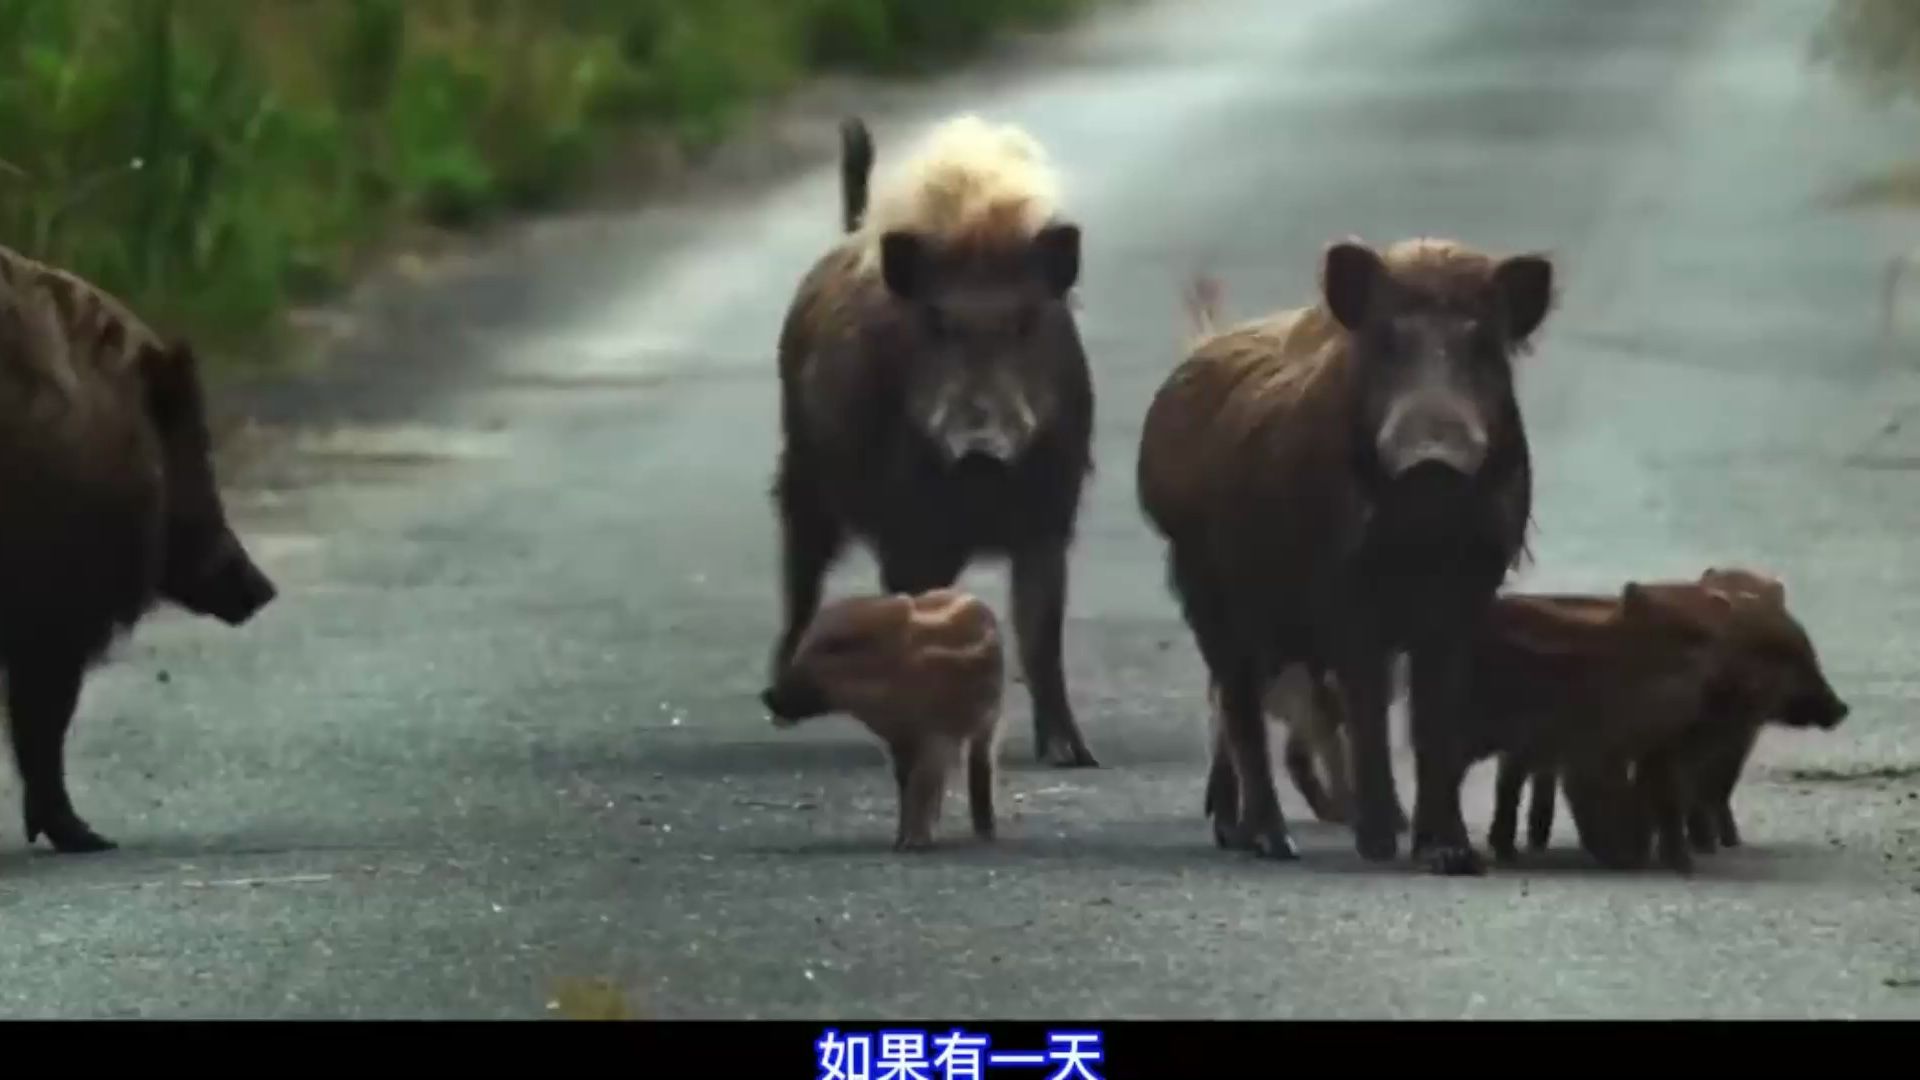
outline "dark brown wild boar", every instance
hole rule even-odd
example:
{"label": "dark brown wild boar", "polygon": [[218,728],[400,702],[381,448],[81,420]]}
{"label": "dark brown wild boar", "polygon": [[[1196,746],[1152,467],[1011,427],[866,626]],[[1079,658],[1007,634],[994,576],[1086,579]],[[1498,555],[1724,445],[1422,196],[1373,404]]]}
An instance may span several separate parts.
{"label": "dark brown wild boar", "polygon": [[1530,453],[1513,384],[1512,358],[1525,349],[1551,307],[1553,271],[1543,255],[1493,257],[1445,240],[1412,240],[1378,252],[1356,241],[1333,244],[1323,256],[1320,302],[1208,335],[1166,380],[1147,411],[1136,475],[1143,511],[1169,544],[1170,582],[1222,698],[1228,768],[1214,817],[1217,842],[1287,859],[1298,855],[1276,797],[1259,702],[1266,683],[1289,664],[1306,663],[1315,679],[1332,672],[1342,689],[1354,769],[1356,846],[1371,861],[1394,857],[1399,806],[1388,756],[1386,726],[1388,662],[1395,652],[1409,654],[1413,739],[1420,769],[1413,845],[1439,873],[1481,871],[1461,818],[1457,790],[1432,779],[1450,770],[1463,648],[1493,594],[1523,553],[1531,506]]}
{"label": "dark brown wild boar", "polygon": [[981,600],[957,590],[940,589],[916,596],[861,597],[839,601],[820,610],[762,700],[782,728],[834,712],[848,712],[886,743],[892,762],[900,801],[895,846],[899,850],[924,850],[932,845],[948,779],[964,757],[974,834],[988,841],[995,835],[994,776],[1004,672],[1003,649],[995,615]]}
{"label": "dark brown wild boar", "polygon": [[1068,557],[1090,459],[1095,396],[1069,297],[1080,273],[1080,229],[1060,217],[1056,179],[1037,144],[1020,130],[964,117],[942,124],[866,204],[867,172],[874,154],[864,124],[849,120],[843,130],[843,223],[851,231],[807,272],[783,324],[779,347],[784,442],[774,493],[782,525],[785,623],[772,657],[775,671],[784,666],[820,601],[824,577],[850,538],[864,541],[877,555],[887,593],[917,593],[952,584],[971,561],[987,555],[1011,558],[1013,623],[1032,701],[1036,755],[1061,766],[1095,766],[1069,702],[1062,665],[1062,633],[1068,587]]}
{"label": "dark brown wild boar", "polygon": [[76,814],[65,781],[64,746],[86,672],[158,602],[169,602],[238,627],[275,597],[275,587],[254,564],[228,524],[214,473],[196,357],[186,345],[166,345],[118,302],[80,279],[0,248],[0,533],[0,665],[5,669],[11,742],[24,789],[23,818],[29,843],[44,834],[59,852],[94,852],[114,847]]}
{"label": "dark brown wild boar", "polygon": [[[1684,841],[1703,853],[1740,843],[1730,806],[1731,793],[1762,728],[1768,724],[1829,730],[1843,722],[1850,709],[1829,684],[1810,636],[1786,607],[1784,587],[1774,578],[1744,569],[1711,568],[1696,581],[1643,585],[1689,613],[1716,642],[1715,665],[1703,707],[1707,713],[1687,738],[1663,745],[1634,763],[1639,820],[1657,842],[1661,863],[1680,871],[1691,867]],[[1557,777],[1553,763],[1506,756],[1501,762],[1490,842],[1505,858],[1512,855],[1514,822],[1521,783],[1527,773],[1533,777],[1533,804],[1552,803]],[[1543,848],[1550,834],[1551,814],[1538,814],[1539,831],[1530,828],[1529,845]],[[1603,609],[1618,601],[1607,597],[1558,597],[1559,602]]]}

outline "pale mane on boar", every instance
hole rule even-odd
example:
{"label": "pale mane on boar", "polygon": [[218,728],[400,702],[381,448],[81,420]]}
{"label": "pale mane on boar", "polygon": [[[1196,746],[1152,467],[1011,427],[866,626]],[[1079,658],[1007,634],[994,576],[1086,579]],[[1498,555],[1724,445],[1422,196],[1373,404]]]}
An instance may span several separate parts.
{"label": "pale mane on boar", "polygon": [[784,625],[773,651],[773,670],[782,668],[821,601],[824,577],[849,541],[858,540],[875,551],[887,593],[919,593],[948,586],[978,557],[1006,557],[1012,563],[1013,625],[1032,700],[1036,756],[1062,766],[1095,766],[1068,699],[1061,657],[1070,550],[1090,460],[1095,395],[1070,301],[1080,273],[1080,228],[1062,215],[1060,180],[1037,140],[1019,129],[964,115],[936,126],[921,145],[867,191],[874,156],[871,137],[858,119],[842,124],[842,237],[805,273],[783,323],[779,341],[783,446],[773,490],[782,530]]}
{"label": "pale mane on boar", "polygon": [[1330,245],[1322,261],[1319,301],[1203,335],[1155,394],[1143,427],[1136,479],[1143,513],[1168,543],[1170,583],[1219,693],[1222,717],[1209,789],[1217,843],[1286,859],[1298,855],[1275,793],[1260,700],[1271,681],[1288,666],[1303,663],[1314,680],[1336,679],[1352,754],[1356,846],[1369,860],[1393,857],[1400,810],[1386,750],[1388,661],[1408,653],[1414,744],[1420,769],[1413,844],[1439,873],[1479,872],[1454,792],[1435,782],[1461,753],[1454,736],[1468,639],[1499,585],[1523,557],[1531,513],[1531,463],[1511,368],[1551,309],[1554,271],[1541,254],[1498,258],[1448,240],[1414,239],[1377,251],[1355,240]]}
{"label": "pale mane on boar", "polygon": [[86,671],[100,662],[115,637],[131,630],[155,604],[165,601],[236,626],[246,622],[275,597],[275,586],[253,563],[228,524],[214,476],[197,361],[190,347],[166,344],[114,299],[80,279],[0,247],[0,492],[0,667],[5,669],[9,735],[22,782],[24,822],[29,843],[44,835],[61,852],[98,851],[113,847],[76,814],[66,785],[64,747]]}

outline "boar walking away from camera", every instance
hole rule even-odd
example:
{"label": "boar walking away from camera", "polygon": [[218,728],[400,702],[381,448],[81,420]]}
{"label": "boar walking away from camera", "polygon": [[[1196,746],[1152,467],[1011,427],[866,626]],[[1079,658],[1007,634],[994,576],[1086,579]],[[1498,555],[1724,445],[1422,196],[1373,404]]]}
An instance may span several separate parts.
{"label": "boar walking away from camera", "polygon": [[896,850],[924,850],[932,845],[948,780],[964,756],[973,832],[984,841],[995,837],[994,776],[1004,672],[1003,647],[993,611],[971,594],[941,588],[916,596],[863,597],[839,601],[821,610],[761,700],[782,728],[834,712],[849,713],[887,744],[899,798]]}
{"label": "boar walking away from camera", "polygon": [[784,321],[779,343],[783,439],[774,493],[782,526],[785,626],[774,649],[773,668],[784,667],[821,599],[824,577],[850,538],[865,542],[877,555],[886,592],[911,594],[951,585],[976,557],[1011,559],[1013,623],[1031,697],[1037,756],[1060,766],[1095,767],[1069,702],[1061,660],[1069,555],[1090,458],[1095,395],[1069,298],[1080,274],[1080,229],[1060,216],[1058,183],[1040,147],[1022,131],[963,116],[938,126],[921,149],[865,198],[873,151],[864,124],[851,120],[843,127],[843,238],[806,273]]}
{"label": "boar walking away from camera", "polygon": [[1331,245],[1322,259],[1320,302],[1225,330],[1202,340],[1161,386],[1147,411],[1136,473],[1143,512],[1169,545],[1170,582],[1222,700],[1227,786],[1214,808],[1216,842],[1284,859],[1298,856],[1276,796],[1259,701],[1267,682],[1288,665],[1305,664],[1316,679],[1331,672],[1341,686],[1354,771],[1356,847],[1370,861],[1394,857],[1398,803],[1387,748],[1387,669],[1393,653],[1408,653],[1413,741],[1419,765],[1413,846],[1437,873],[1479,873],[1454,788],[1433,781],[1451,769],[1465,646],[1491,598],[1522,555],[1531,511],[1530,453],[1513,384],[1513,357],[1526,348],[1552,306],[1552,264],[1539,254],[1496,258],[1449,241],[1414,239],[1379,252],[1355,240]]}
{"label": "boar walking away from camera", "polygon": [[[1686,840],[1699,852],[1712,853],[1724,837],[1739,842],[1730,807],[1731,792],[1762,728],[1768,724],[1829,731],[1843,722],[1851,710],[1832,688],[1808,634],[1786,606],[1784,588],[1776,579],[1747,570],[1712,568],[1694,582],[1664,582],[1640,586],[1690,616],[1713,642],[1713,664],[1702,705],[1703,716],[1681,736],[1660,744],[1632,764],[1639,806],[1632,811],[1651,835],[1639,838],[1640,848],[1657,838],[1660,862],[1682,872],[1691,866]],[[1511,858],[1521,782],[1532,775],[1534,805],[1555,799],[1556,763],[1506,755],[1501,758],[1490,843],[1501,857]],[[1618,602],[1612,598],[1561,596],[1555,602],[1603,610]],[[1537,833],[1530,828],[1529,847],[1544,848],[1551,832],[1551,816],[1543,815],[1544,823]]]}
{"label": "boar walking away from camera", "polygon": [[4,666],[10,737],[24,792],[24,822],[29,843],[44,835],[61,852],[94,852],[114,847],[76,814],[65,780],[65,742],[87,670],[100,662],[111,644],[161,601],[238,626],[250,620],[277,593],[230,528],[215,478],[196,356],[188,346],[164,343],[111,296],[73,276],[0,247],[0,532],[0,666]]}

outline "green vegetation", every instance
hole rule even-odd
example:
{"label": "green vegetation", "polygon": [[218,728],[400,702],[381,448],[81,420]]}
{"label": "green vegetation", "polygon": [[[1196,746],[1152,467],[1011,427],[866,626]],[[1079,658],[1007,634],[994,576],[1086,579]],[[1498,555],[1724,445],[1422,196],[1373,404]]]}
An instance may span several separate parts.
{"label": "green vegetation", "polygon": [[1006,28],[1039,25],[1067,16],[1091,0],[243,0],[0,0],[0,242],[87,276],[123,297],[161,326],[193,333],[215,352],[260,344],[288,303],[342,284],[376,243],[412,221],[459,229],[499,213],[547,208],[565,197],[605,146],[646,132],[697,150],[722,136],[744,108],[815,71],[834,69],[905,74],[964,55]]}
{"label": "green vegetation", "polygon": [[[1920,4],[1910,0],[1834,0],[1812,42],[1812,58],[1839,71],[1874,103],[1885,105],[1920,98]],[[1837,194],[1840,206],[1920,206],[1920,165],[1902,163],[1860,179]]]}
{"label": "green vegetation", "polygon": [[1813,43],[1815,59],[1832,64],[1854,79],[1863,90],[1884,104],[1904,97],[1920,97],[1920,5],[1908,0],[1835,0]]}

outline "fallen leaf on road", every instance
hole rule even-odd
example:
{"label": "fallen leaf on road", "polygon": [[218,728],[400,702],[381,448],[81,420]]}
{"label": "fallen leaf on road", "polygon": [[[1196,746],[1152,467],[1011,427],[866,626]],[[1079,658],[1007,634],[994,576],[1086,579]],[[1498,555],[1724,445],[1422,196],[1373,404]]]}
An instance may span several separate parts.
{"label": "fallen leaf on road", "polygon": [[736,805],[761,809],[780,810],[811,810],[818,809],[818,804],[814,802],[805,800],[790,802],[783,802],[745,798],[735,799]]}
{"label": "fallen leaf on road", "polygon": [[308,874],[277,877],[242,878],[205,881],[185,881],[180,884],[190,888],[227,887],[257,887],[266,885],[319,883],[334,880],[335,874]]}
{"label": "fallen leaf on road", "polygon": [[636,1018],[623,993],[605,979],[564,979],[556,981],[553,999],[547,1003],[547,1008],[570,1020],[630,1020]]}

